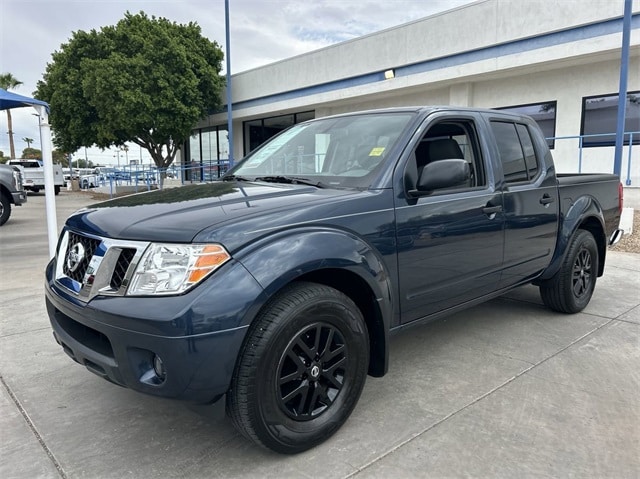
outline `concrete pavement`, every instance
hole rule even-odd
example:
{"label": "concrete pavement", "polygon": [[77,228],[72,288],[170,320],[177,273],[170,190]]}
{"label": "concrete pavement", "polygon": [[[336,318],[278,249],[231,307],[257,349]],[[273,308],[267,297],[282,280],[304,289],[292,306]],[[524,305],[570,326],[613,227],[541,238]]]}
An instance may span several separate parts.
{"label": "concrete pavement", "polygon": [[[348,422],[334,437],[312,450],[296,456],[283,456],[258,449],[238,435],[224,415],[224,405],[196,406],[149,397],[109,384],[70,360],[53,339],[44,307],[43,272],[47,259],[44,195],[30,195],[28,204],[15,210],[8,222],[0,231],[0,478],[43,478],[292,477],[551,477],[640,478],[640,255],[610,252],[605,276],[599,280],[591,305],[579,315],[558,315],[541,306],[536,287],[523,287],[505,296],[446,319],[404,331],[393,338],[389,374],[383,378],[369,378],[360,401]],[[63,192],[57,198],[60,228],[69,212],[91,202],[87,194]]]}

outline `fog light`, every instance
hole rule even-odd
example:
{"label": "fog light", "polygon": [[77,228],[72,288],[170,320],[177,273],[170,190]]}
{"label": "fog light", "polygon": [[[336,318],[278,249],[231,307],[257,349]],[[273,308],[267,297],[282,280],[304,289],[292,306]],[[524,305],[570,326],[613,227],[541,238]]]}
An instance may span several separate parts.
{"label": "fog light", "polygon": [[164,367],[163,362],[159,356],[158,355],[154,355],[153,360],[153,368],[156,375],[161,381],[164,381],[166,377],[166,371]]}

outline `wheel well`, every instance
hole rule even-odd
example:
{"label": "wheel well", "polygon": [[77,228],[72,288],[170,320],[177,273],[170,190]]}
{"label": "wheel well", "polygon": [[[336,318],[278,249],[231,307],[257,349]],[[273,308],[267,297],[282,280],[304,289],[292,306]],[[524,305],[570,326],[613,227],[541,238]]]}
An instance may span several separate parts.
{"label": "wheel well", "polygon": [[380,309],[373,292],[367,283],[358,275],[346,270],[324,269],[311,272],[297,278],[298,281],[306,281],[318,283],[333,287],[348,296],[360,310],[367,326],[369,337],[369,369],[368,374],[375,377],[382,377],[386,372],[386,339],[384,323]]}
{"label": "wheel well", "polygon": [[598,277],[603,276],[604,269],[606,250],[606,239],[604,230],[599,220],[594,217],[587,218],[580,224],[579,228],[590,232],[593,236],[597,244],[598,250]]}
{"label": "wheel well", "polygon": [[7,197],[10,203],[13,203],[13,198],[9,191],[4,185],[0,185],[0,194]]}

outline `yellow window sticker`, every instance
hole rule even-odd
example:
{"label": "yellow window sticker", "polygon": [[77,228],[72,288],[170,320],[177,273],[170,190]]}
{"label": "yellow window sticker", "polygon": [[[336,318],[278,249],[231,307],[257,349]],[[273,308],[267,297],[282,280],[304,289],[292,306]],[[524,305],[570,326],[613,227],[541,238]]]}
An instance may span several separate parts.
{"label": "yellow window sticker", "polygon": [[385,147],[375,147],[370,151],[369,156],[381,156],[383,153],[385,149]]}

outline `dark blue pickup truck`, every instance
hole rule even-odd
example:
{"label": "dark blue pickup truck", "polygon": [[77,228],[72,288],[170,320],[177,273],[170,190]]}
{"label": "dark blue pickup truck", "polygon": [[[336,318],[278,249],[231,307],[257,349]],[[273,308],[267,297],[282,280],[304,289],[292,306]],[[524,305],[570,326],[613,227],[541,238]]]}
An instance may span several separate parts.
{"label": "dark blue pickup truck", "polygon": [[286,454],[303,451],[326,439],[342,425],[356,405],[367,375],[382,376],[388,369],[389,333],[478,304],[528,282],[538,284],[544,304],[558,312],[575,313],[585,308],[604,269],[607,247],[620,237],[621,187],[618,177],[610,174],[557,175],[546,141],[532,119],[495,111],[437,107],[380,110],[328,117],[293,126],[250,154],[219,181],[119,198],[80,210],[66,221],[56,253],[46,270],[46,303],[55,338],[69,356],[106,380],[147,394],[203,402],[215,401],[226,395],[226,411],[243,435],[261,445]]}

